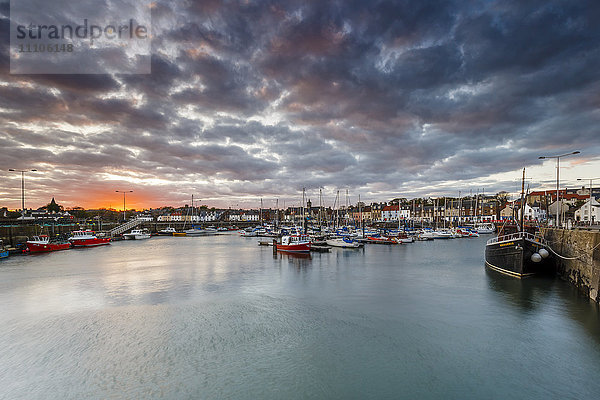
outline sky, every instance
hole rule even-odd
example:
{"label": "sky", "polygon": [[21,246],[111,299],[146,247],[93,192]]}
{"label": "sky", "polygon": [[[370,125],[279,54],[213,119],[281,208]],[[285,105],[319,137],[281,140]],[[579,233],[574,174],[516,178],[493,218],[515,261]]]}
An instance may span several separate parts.
{"label": "sky", "polygon": [[352,201],[384,201],[399,197],[442,196],[481,192],[518,191],[521,169],[526,166],[531,190],[555,187],[556,161],[537,158],[580,150],[580,154],[561,160],[561,187],[583,185],[576,178],[600,177],[600,3],[596,1],[294,1],[157,1],[152,4],[151,74],[11,74],[9,66],[9,2],[0,0],[0,207],[21,208],[21,175],[7,169],[38,169],[25,175],[26,208],[44,206],[53,197],[63,206],[122,208],[122,195],[115,190],[134,190],[127,197],[127,209],[189,204],[192,195],[204,205],[219,207],[257,207],[262,197],[265,207],[300,205],[303,187],[315,205],[321,187],[325,205],[332,205],[338,189]]}

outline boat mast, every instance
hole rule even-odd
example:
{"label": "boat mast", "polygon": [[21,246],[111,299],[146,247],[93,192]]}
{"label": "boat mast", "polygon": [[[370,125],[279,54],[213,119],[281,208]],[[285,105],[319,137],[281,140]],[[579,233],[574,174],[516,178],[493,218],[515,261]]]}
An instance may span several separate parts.
{"label": "boat mast", "polygon": [[[340,207],[339,198],[339,190],[337,190],[336,199],[335,203],[337,203],[336,216],[336,228],[339,228],[340,221],[339,220],[339,211]],[[335,207],[335,204],[334,205]]]}
{"label": "boat mast", "polygon": [[462,211],[462,201],[461,192],[459,189],[458,209],[459,207],[458,214],[458,221],[457,226],[459,226],[461,225]]}
{"label": "boat mast", "polygon": [[436,232],[438,228],[437,212],[438,206],[438,199],[437,197],[434,201],[433,218],[434,225]]}
{"label": "boat mast", "polygon": [[275,228],[277,231],[278,227],[278,220],[279,214],[278,201],[278,197],[276,200],[276,213]]}
{"label": "boat mast", "polygon": [[304,232],[306,235],[307,230],[305,214],[305,189],[303,186],[302,193],[302,208],[301,206],[302,212],[302,216]]}
{"label": "boat mast", "polygon": [[445,195],[444,200],[444,219],[443,226],[445,230],[446,228],[446,214],[447,202],[447,198]]}
{"label": "boat mast", "polygon": [[362,231],[363,236],[364,238],[364,227],[362,215],[362,206],[360,198],[360,193],[358,196],[359,218]]}
{"label": "boat mast", "polygon": [[260,205],[259,216],[260,221],[259,221],[261,226],[263,225],[262,214],[263,203],[263,199],[261,197],[260,201]]}
{"label": "boat mast", "polygon": [[478,210],[479,202],[478,204],[479,194],[479,189],[477,188],[476,196],[475,207],[475,221],[474,223],[475,227],[478,221]]}
{"label": "boat mast", "polygon": [[322,229],[321,225],[322,213],[322,190],[323,189],[319,188],[319,216],[318,220],[319,226],[319,231],[320,233]]}
{"label": "boat mast", "polygon": [[398,237],[400,237],[400,199],[398,202],[398,210],[397,214],[398,222]]}
{"label": "boat mast", "polygon": [[349,207],[349,199],[348,188],[347,190],[346,188],[345,210],[346,208],[346,220],[345,225],[349,225],[350,221]]}
{"label": "boat mast", "polygon": [[525,172],[525,168],[523,168],[522,180],[521,197],[521,211],[520,220],[521,228],[521,232],[524,232],[524,206],[523,201],[524,203],[524,192]]}

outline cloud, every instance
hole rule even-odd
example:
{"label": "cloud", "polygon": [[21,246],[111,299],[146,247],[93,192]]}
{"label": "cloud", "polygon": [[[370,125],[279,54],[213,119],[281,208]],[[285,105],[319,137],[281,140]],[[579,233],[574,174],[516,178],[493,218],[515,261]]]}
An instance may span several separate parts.
{"label": "cloud", "polygon": [[[382,200],[404,193],[416,195],[454,193],[468,185],[484,182],[488,191],[507,189],[504,173],[539,164],[538,155],[580,149],[586,153],[586,165],[599,165],[600,46],[599,5],[553,1],[537,2],[357,1],[306,1],[216,2],[156,2],[153,6],[152,74],[146,75],[9,75],[8,70],[8,17],[0,17],[0,29],[5,39],[0,45],[0,156],[7,168],[37,168],[45,174],[32,194],[40,204],[47,200],[47,192],[58,193],[70,202],[85,205],[86,199],[71,187],[83,171],[89,193],[110,193],[114,187],[127,185],[145,195],[145,205],[185,201],[192,192],[218,206],[265,196],[295,199],[300,188],[345,188]],[[12,185],[11,197],[0,201],[12,207],[18,207],[18,186]],[[0,15],[8,16],[8,9],[0,4]],[[17,177],[1,172],[12,183]]]}

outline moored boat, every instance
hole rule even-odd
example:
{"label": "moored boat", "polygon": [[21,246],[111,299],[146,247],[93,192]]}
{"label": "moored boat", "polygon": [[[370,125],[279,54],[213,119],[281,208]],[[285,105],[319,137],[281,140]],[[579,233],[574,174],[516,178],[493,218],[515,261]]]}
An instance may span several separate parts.
{"label": "moored boat", "polygon": [[508,275],[520,278],[531,276],[538,272],[543,265],[548,264],[546,260],[550,254],[546,248],[546,244],[543,238],[529,232],[520,231],[512,234],[504,235],[488,240],[486,244],[485,255],[485,263],[489,268]]}
{"label": "moored boat", "polygon": [[402,242],[390,238],[378,236],[370,236],[364,239],[359,239],[362,243],[375,244],[382,244],[389,245],[398,244],[402,244]]}
{"label": "moored boat", "polygon": [[490,223],[481,223],[476,226],[477,233],[482,234],[491,234],[495,232],[495,228],[494,224]]}
{"label": "moored boat", "polygon": [[278,251],[292,252],[297,253],[306,253],[310,252],[311,247],[311,243],[308,235],[302,234],[298,235],[284,236],[281,238],[281,242],[276,244],[276,247]]}
{"label": "moored boat", "polygon": [[49,252],[69,249],[71,247],[71,243],[67,241],[58,242],[50,241],[49,236],[45,235],[40,235],[38,236],[33,236],[32,240],[26,241],[27,250],[31,253]]}
{"label": "moored boat", "polygon": [[240,230],[239,231],[240,235],[246,237],[255,237],[257,236],[257,232],[251,228],[246,228],[248,229]]}
{"label": "moored boat", "polygon": [[144,228],[145,229],[134,229],[130,232],[131,233],[123,234],[124,239],[127,240],[138,240],[149,239],[151,236],[149,230]]}
{"label": "moored boat", "polygon": [[0,240],[0,259],[2,258],[6,258],[9,256],[9,252],[7,248],[4,245],[2,240]]}
{"label": "moored boat", "polygon": [[479,237],[479,235],[476,229],[468,227],[458,227],[456,230],[457,234],[461,237]]}
{"label": "moored boat", "polygon": [[417,236],[417,240],[421,241],[425,241],[434,240],[434,235],[433,231],[429,230],[424,230],[420,232],[419,232]]}
{"label": "moored boat", "polygon": [[94,231],[87,230],[85,231],[73,231],[72,236],[67,239],[72,245],[74,247],[92,247],[97,246],[106,245],[110,244],[111,238],[107,237],[98,237]]}
{"label": "moored boat", "polygon": [[361,244],[352,239],[347,237],[342,237],[344,238],[338,238],[330,239],[326,240],[326,244],[329,246],[343,248],[357,248],[361,247]]}
{"label": "moored boat", "polygon": [[447,229],[439,229],[432,232],[432,235],[434,239],[451,239],[455,238],[455,236],[451,230]]}
{"label": "moored boat", "polygon": [[544,239],[538,235],[536,227],[525,227],[524,214],[523,210],[524,198],[525,169],[523,169],[522,185],[521,192],[521,216],[519,225],[503,225],[498,236],[487,241],[485,251],[485,265],[490,268],[507,275],[520,278],[531,276],[540,271],[542,266],[545,266],[548,262],[547,260],[550,254],[546,247],[548,247]]}
{"label": "moored boat", "polygon": [[205,236],[209,234],[205,229],[193,227],[194,228],[187,229],[183,231],[186,235],[187,236]]}
{"label": "moored boat", "polygon": [[175,234],[176,232],[175,228],[168,226],[170,227],[167,227],[158,231],[157,234],[157,235],[166,236],[173,236],[174,232]]}

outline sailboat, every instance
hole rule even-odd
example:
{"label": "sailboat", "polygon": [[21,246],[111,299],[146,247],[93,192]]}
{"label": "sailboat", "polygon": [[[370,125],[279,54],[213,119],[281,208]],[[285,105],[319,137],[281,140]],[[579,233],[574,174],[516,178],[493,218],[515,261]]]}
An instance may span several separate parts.
{"label": "sailboat", "polygon": [[207,234],[205,230],[201,228],[198,228],[193,225],[193,221],[195,214],[194,201],[193,194],[192,196],[192,203],[190,220],[192,223],[192,227],[186,230],[185,225],[187,221],[184,222],[184,227],[183,234],[184,232],[186,236],[203,236]]}

